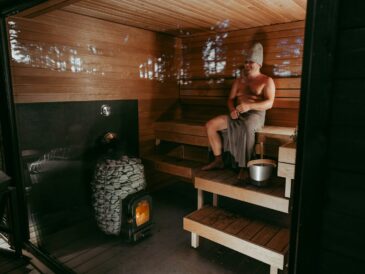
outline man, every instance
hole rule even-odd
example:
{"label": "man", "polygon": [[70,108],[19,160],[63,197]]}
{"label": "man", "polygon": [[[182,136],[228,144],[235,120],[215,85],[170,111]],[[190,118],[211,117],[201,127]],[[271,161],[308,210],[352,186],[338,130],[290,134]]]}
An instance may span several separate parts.
{"label": "man", "polygon": [[[254,149],[255,139],[255,132],[259,129],[263,127],[265,119],[265,111],[271,108],[273,104],[275,95],[275,85],[273,79],[261,73],[260,71],[263,61],[263,48],[260,43],[256,43],[246,57],[241,76],[234,81],[227,103],[230,115],[221,115],[209,120],[206,124],[206,128],[209,141],[212,150],[215,157],[214,161],[201,168],[205,170],[220,169],[224,167],[222,156],[222,147],[225,151],[229,151],[241,169],[239,179],[243,176],[243,169],[251,158]],[[223,142],[218,132],[222,130],[223,138]]]}

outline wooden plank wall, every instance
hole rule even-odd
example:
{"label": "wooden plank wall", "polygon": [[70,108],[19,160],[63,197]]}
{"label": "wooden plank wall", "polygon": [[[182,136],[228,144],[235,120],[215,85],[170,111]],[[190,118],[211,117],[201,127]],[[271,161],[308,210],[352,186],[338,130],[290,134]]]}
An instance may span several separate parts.
{"label": "wooden plank wall", "polygon": [[54,11],[31,19],[12,17],[8,18],[11,54],[12,58],[11,63],[15,103],[21,103],[98,100],[138,99],[139,109],[140,150],[142,155],[152,148],[154,143],[153,122],[176,101],[179,95],[176,75],[180,56],[180,40],[171,36],[121,25],[92,18],[61,11]]}
{"label": "wooden plank wall", "polygon": [[274,78],[278,89],[274,108],[268,112],[266,122],[273,125],[288,126],[297,126],[300,91],[300,84],[304,35],[304,21],[297,22],[274,25],[229,32],[225,32],[223,27],[220,33],[186,37],[182,39],[183,57],[183,65],[180,76],[180,97],[183,102],[208,102],[214,105],[221,104],[215,99],[227,97],[234,78],[239,76],[239,68],[244,62],[243,52],[249,50],[252,44],[257,41],[262,42],[264,49],[264,61],[262,72]]}
{"label": "wooden plank wall", "polygon": [[270,76],[283,77],[295,77],[301,75],[302,56],[304,37],[304,21],[295,22],[228,32],[225,32],[223,27],[220,33],[192,36],[183,38],[184,73],[183,77],[188,79],[192,78],[223,77],[236,77],[239,66],[243,64],[243,51],[247,51],[255,41],[261,42],[264,48],[264,62],[262,71]]}

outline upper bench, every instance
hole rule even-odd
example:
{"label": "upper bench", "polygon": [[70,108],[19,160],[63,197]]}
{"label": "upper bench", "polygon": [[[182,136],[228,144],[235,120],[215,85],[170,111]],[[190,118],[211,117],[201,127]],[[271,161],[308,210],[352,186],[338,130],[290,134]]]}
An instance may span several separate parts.
{"label": "upper bench", "polygon": [[[226,101],[232,84],[235,79],[216,79],[204,80],[198,79],[188,81],[180,86],[180,99],[179,103],[174,110],[167,114],[162,119],[155,123],[155,129],[156,139],[199,146],[209,146],[205,128],[206,121],[218,115],[227,113]],[[265,126],[256,134],[256,143],[264,142],[265,155],[277,157],[279,146],[290,141],[290,137],[294,134],[295,128],[297,125],[299,104],[300,88],[300,78],[274,78],[276,89],[276,95],[273,108],[266,112]]]}

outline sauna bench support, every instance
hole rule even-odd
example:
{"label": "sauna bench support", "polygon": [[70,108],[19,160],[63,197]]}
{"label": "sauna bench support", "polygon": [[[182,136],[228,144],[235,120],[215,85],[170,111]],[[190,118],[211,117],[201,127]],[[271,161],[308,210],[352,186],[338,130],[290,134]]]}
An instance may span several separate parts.
{"label": "sauna bench support", "polygon": [[294,142],[290,142],[279,147],[278,166],[278,176],[281,177],[285,178],[285,197],[290,198],[291,194],[292,184],[292,180],[294,180],[295,170],[296,149],[296,145]]}

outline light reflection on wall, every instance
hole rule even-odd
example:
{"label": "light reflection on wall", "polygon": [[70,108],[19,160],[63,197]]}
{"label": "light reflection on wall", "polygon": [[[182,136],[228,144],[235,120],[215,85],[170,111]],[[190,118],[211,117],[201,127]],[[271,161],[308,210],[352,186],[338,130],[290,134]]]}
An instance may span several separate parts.
{"label": "light reflection on wall", "polygon": [[151,80],[155,80],[163,82],[167,79],[174,78],[174,79],[178,78],[178,74],[177,74],[173,64],[174,56],[170,55],[163,54],[159,57],[148,57],[147,61],[139,65],[139,74],[140,78]]}
{"label": "light reflection on wall", "polygon": [[223,31],[229,27],[229,19],[227,19],[217,23],[216,26],[211,27],[211,30],[218,30],[214,37],[209,37],[205,43],[202,52],[202,56],[205,76],[209,77],[209,76],[217,74],[223,73],[226,67],[227,61],[226,53],[227,49],[224,45],[224,40],[228,37],[228,33]]}
{"label": "light reflection on wall", "polygon": [[282,60],[281,63],[275,63],[273,66],[272,72],[274,76],[285,77],[293,77],[301,75],[301,70],[300,68],[295,71],[293,69],[289,69],[290,67],[294,68],[295,66],[290,59],[294,59],[298,58],[302,56],[302,51],[304,42],[302,37],[295,37],[294,43],[289,41],[289,39],[287,38],[280,39],[277,43],[276,47],[278,51],[275,56],[278,60]]}
{"label": "light reflection on wall", "polygon": [[[21,31],[18,27],[15,21],[8,21],[9,31],[9,36],[12,61],[14,62],[27,65],[38,68],[44,68],[62,72],[67,71],[75,73],[85,73],[103,75],[108,72],[103,69],[104,65],[100,62],[90,61],[90,55],[101,56],[113,56],[119,53],[123,49],[112,50],[105,52],[93,44],[78,44],[75,47],[57,44],[53,44],[42,42],[30,42],[22,39]],[[175,80],[179,79],[179,75],[174,67],[174,63],[175,57],[171,54],[162,54],[159,56],[150,56],[144,63],[135,65],[139,77],[145,79],[163,81],[172,76]],[[129,33],[120,38],[120,45],[125,46],[129,41]]]}
{"label": "light reflection on wall", "polygon": [[[91,64],[87,64],[77,50],[77,49],[69,46],[61,45],[52,45],[42,42],[36,42],[30,43],[26,41],[21,41],[21,32],[14,21],[8,21],[9,31],[9,35],[11,55],[13,62],[30,65],[33,67],[44,68],[59,71],[70,71],[76,73],[84,72],[83,73],[99,74],[104,75],[104,72],[99,70],[98,68]],[[88,45],[86,50],[93,55],[100,55],[102,52],[92,45]]]}

